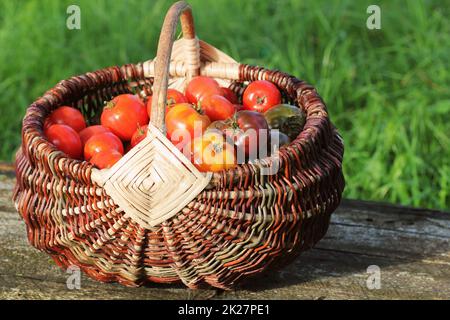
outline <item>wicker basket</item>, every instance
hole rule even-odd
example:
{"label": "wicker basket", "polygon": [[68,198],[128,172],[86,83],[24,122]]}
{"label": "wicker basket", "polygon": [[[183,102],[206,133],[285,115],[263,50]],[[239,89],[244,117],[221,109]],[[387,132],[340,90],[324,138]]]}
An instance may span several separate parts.
{"label": "wicker basket", "polygon": [[[167,283],[182,282],[191,289],[204,284],[226,289],[251,275],[286,264],[304,250],[311,248],[327,231],[331,214],[339,204],[344,186],[342,170],[343,141],[330,121],[324,103],[313,87],[285,73],[239,63],[195,36],[191,10],[185,2],[178,2],[173,5],[167,15],[162,29],[156,59],[137,64],[106,68],[62,81],[29,106],[23,121],[22,146],[15,156],[17,181],[14,194],[15,205],[26,223],[29,242],[37,248],[50,254],[60,267],[76,265],[92,278],[105,282],[116,281],[128,286],[137,286],[152,282]],[[164,136],[164,113],[167,86],[183,90],[189,79],[200,74],[212,77],[241,95],[248,82],[263,79],[273,82],[281,89],[284,101],[301,107],[307,115],[305,127],[295,140],[280,149],[278,154],[252,163],[240,165],[234,169],[215,173],[200,173]],[[105,101],[119,94],[132,92],[145,96],[154,94],[148,137],[129,152],[111,169],[97,170],[89,162],[70,159],[46,141],[43,135],[43,122],[52,110],[62,105],[70,105],[80,109],[91,123],[97,122]],[[179,18],[182,26],[183,39],[173,41]],[[280,166],[277,173],[269,175],[266,171],[276,163]]]}

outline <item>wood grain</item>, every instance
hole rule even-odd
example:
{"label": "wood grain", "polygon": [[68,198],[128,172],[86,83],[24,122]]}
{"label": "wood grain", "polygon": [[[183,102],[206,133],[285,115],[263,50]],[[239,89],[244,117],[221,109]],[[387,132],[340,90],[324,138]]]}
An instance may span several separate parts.
{"label": "wood grain", "polygon": [[[290,265],[282,270],[261,276],[231,291],[207,290],[192,291],[177,285],[155,285],[143,288],[127,288],[117,284],[105,284],[96,282],[82,275],[80,290],[68,290],[66,283],[69,274],[58,268],[46,254],[38,251],[27,243],[25,226],[15,209],[11,199],[14,178],[9,165],[1,165],[0,182],[0,299],[227,299],[436,299],[450,299],[450,213],[428,210],[414,209],[371,202],[345,200],[334,215],[327,236],[313,249],[303,254]],[[381,289],[368,290],[366,283],[368,276],[367,267],[371,265],[378,265],[381,270]]]}

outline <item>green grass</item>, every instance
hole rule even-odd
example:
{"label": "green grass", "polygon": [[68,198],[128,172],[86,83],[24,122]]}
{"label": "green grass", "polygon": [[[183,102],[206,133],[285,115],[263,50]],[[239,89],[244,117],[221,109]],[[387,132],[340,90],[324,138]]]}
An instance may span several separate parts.
{"label": "green grass", "polygon": [[[345,197],[378,200],[424,207],[450,209],[450,22],[450,6],[448,1],[376,1],[382,8],[382,30],[366,29],[366,7],[374,1],[268,1],[192,0],[198,35],[242,62],[280,69],[314,84],[327,103],[331,117],[344,137],[346,148],[344,167],[347,183]],[[0,159],[9,160],[20,143],[21,120],[28,104],[61,79],[107,66],[141,61],[154,57],[161,24],[170,1],[113,0],[61,1],[54,0],[18,1],[0,1],[0,122],[1,130]],[[65,28],[66,9],[69,4],[79,4],[82,12],[82,30],[70,31]]]}

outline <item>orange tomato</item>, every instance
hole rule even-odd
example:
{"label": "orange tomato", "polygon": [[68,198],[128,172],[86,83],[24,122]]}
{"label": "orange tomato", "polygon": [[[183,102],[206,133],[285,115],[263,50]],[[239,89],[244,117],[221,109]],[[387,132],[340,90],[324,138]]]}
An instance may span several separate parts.
{"label": "orange tomato", "polygon": [[191,143],[190,148],[192,155],[191,160],[200,172],[215,172],[232,168],[236,166],[236,158],[233,144],[227,142],[225,138],[221,132],[217,130],[208,130],[203,136],[195,138]]}
{"label": "orange tomato", "polygon": [[201,136],[209,125],[211,120],[207,116],[199,114],[190,104],[186,103],[173,105],[166,114],[165,121],[168,138],[180,149],[187,145],[190,142],[197,137]]}

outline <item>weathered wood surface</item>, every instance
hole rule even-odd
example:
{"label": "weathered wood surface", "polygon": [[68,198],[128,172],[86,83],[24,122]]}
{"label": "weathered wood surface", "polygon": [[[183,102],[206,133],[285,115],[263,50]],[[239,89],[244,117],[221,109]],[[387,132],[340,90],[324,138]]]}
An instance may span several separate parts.
{"label": "weathered wood surface", "polygon": [[[157,285],[141,288],[126,288],[116,284],[105,284],[96,282],[83,275],[81,279],[81,289],[68,290],[66,282],[69,275],[57,267],[47,255],[33,248],[27,243],[24,224],[15,210],[10,196],[15,178],[8,165],[0,165],[0,299],[226,299],[450,299],[450,213],[401,207],[361,201],[345,200],[333,216],[331,225],[325,238],[313,249],[303,254],[292,264],[281,271],[265,275],[232,291],[205,290],[191,291],[179,285]],[[381,289],[368,289],[366,283],[369,276],[366,269],[371,265],[379,266],[381,273]]]}

